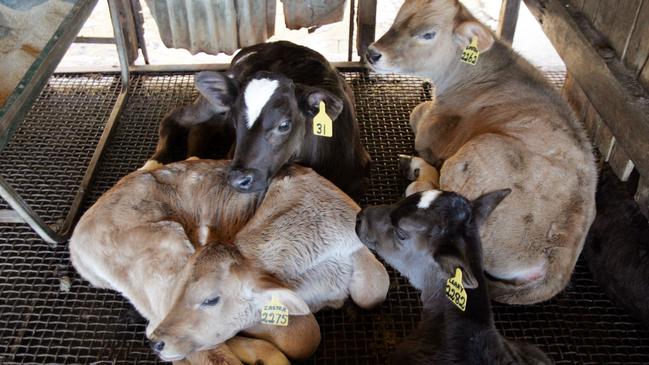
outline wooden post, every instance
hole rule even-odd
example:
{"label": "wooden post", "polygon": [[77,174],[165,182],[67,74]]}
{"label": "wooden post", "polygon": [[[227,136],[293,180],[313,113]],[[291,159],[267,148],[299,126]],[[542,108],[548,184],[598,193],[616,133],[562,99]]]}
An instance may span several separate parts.
{"label": "wooden post", "polygon": [[375,39],[376,17],[377,0],[358,0],[357,30],[357,51],[362,60],[364,60],[364,54],[368,47]]}
{"label": "wooden post", "polygon": [[497,34],[500,39],[507,42],[511,45],[513,42],[517,22],[518,18],[521,0],[502,0],[502,3],[500,11],[499,21]]}
{"label": "wooden post", "polygon": [[[634,76],[615,56],[615,52],[609,48],[597,33],[584,19],[570,13],[570,9],[561,0],[525,0],[527,6],[540,22],[543,29],[557,51],[561,56],[571,74],[579,84],[597,112],[615,137],[616,142],[622,145],[626,158],[630,158],[641,176],[649,177],[649,169],[649,106],[646,102],[649,96]],[[628,171],[627,164],[621,164],[621,171]]]}
{"label": "wooden post", "polygon": [[117,11],[117,15],[122,26],[125,44],[124,45],[126,52],[129,66],[137,59],[138,55],[139,44],[137,27],[131,2],[128,0],[108,0],[114,4],[114,7]]}

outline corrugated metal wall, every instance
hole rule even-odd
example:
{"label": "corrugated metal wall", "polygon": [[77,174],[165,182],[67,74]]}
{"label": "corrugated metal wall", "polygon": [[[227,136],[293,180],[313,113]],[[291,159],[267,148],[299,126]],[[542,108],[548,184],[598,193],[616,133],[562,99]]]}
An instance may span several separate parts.
{"label": "corrugated metal wall", "polygon": [[[193,54],[200,52],[211,54],[225,53],[230,55],[240,48],[264,42],[274,34],[277,0],[146,0],[159,29],[164,44],[170,48],[185,48]],[[342,20],[346,0],[282,0],[287,28],[292,29],[324,25]]]}

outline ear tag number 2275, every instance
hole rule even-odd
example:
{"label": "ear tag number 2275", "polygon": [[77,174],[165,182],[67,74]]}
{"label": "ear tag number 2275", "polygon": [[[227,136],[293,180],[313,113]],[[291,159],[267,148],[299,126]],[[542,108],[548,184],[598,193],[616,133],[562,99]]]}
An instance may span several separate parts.
{"label": "ear tag number 2275", "polygon": [[462,284],[462,272],[460,268],[456,268],[455,276],[448,279],[446,285],[446,290],[445,288],[447,298],[457,306],[460,310],[465,311],[467,302],[467,295],[465,290]]}
{"label": "ear tag number 2275", "polygon": [[261,316],[261,323],[268,324],[278,326],[288,326],[289,319],[289,315],[287,307],[282,304],[279,300],[273,297],[270,302],[266,303],[262,309]]}
{"label": "ear tag number 2275", "polygon": [[326,113],[326,107],[324,101],[320,101],[319,106],[319,111],[313,119],[313,134],[317,136],[328,137],[333,137],[333,131],[332,120]]}
{"label": "ear tag number 2275", "polygon": [[479,51],[477,41],[477,37],[472,37],[471,43],[464,49],[461,55],[460,60],[471,65],[476,65],[480,53]]}

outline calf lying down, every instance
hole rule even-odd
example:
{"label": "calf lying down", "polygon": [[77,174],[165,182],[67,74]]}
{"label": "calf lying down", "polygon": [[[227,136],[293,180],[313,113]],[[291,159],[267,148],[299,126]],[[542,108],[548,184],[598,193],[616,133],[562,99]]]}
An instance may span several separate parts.
{"label": "calf lying down", "polygon": [[[160,125],[158,145],[154,154],[142,169],[151,169],[178,158],[179,152],[203,158],[212,156],[219,146],[214,144],[218,138],[236,134],[236,141],[229,182],[240,192],[258,192],[267,188],[269,181],[285,164],[296,163],[310,167],[352,196],[360,197],[368,182],[370,158],[361,142],[359,128],[354,110],[354,98],[352,90],[335,68],[320,54],[311,49],[284,41],[260,44],[242,49],[234,58],[228,72],[202,71],[195,76],[195,85],[200,94],[193,103],[174,110],[165,117]],[[316,116],[326,113],[331,123],[316,123]]]}
{"label": "calf lying down", "polygon": [[[217,358],[234,364],[239,363],[234,354],[248,363],[260,358],[266,363],[285,364],[286,359],[275,347],[291,358],[306,358],[312,354],[320,340],[318,326],[310,312],[326,306],[339,307],[349,295],[361,307],[369,308],[383,301],[387,293],[388,279],[386,270],[361,243],[353,232],[354,219],[359,207],[337,188],[308,168],[290,167],[272,180],[267,193],[243,194],[237,192],[227,183],[228,161],[195,160],[175,163],[150,172],[138,171],[127,176],[98,200],[82,217],[70,241],[71,261],[80,274],[95,286],[120,291],[149,322],[146,333],[154,342],[153,348],[165,360],[207,361]],[[261,309],[272,298],[280,300],[291,314],[288,328],[260,324]],[[274,346],[260,340],[234,336],[243,330],[249,336],[270,341]]]}
{"label": "calf lying down", "polygon": [[568,283],[595,214],[595,193],[597,174],[591,147],[584,130],[566,103],[538,70],[518,55],[506,44],[496,39],[490,29],[479,21],[457,0],[406,0],[389,31],[368,48],[367,58],[372,68],[379,72],[408,74],[431,79],[435,85],[435,101],[420,104],[411,113],[410,124],[415,134],[415,148],[420,157],[439,169],[441,188],[474,199],[486,192],[505,187],[513,189],[510,197],[499,206],[483,227],[481,235],[485,252],[484,261],[490,293],[495,301],[516,304],[528,304],[547,300],[562,290]]}
{"label": "calf lying down", "polygon": [[584,250],[584,255],[587,260],[590,270],[596,280],[604,290],[606,294],[620,306],[627,309],[631,314],[649,326],[649,285],[649,226],[633,197],[626,189],[626,185],[618,179],[610,168],[606,168],[602,171],[597,194],[597,213],[596,218],[591,228]]}
{"label": "calf lying down", "polygon": [[392,358],[392,364],[424,365],[437,364],[546,364],[552,363],[542,352],[533,346],[509,341],[502,337],[495,328],[482,263],[482,250],[478,228],[498,204],[509,194],[510,190],[501,190],[486,194],[472,202],[455,193],[431,190],[416,193],[393,205],[368,207],[361,212],[357,219],[357,232],[362,241],[402,274],[406,276],[412,285],[421,290],[423,309],[422,320],[417,329],[401,343]]}

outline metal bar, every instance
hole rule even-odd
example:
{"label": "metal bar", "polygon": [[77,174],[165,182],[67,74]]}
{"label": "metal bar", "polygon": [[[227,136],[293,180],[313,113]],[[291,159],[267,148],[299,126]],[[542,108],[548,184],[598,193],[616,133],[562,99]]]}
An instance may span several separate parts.
{"label": "metal bar", "polygon": [[352,60],[353,48],[353,44],[355,25],[355,7],[356,3],[355,0],[350,0],[350,15],[349,28],[348,51],[348,61],[351,62]]}
{"label": "metal bar", "polygon": [[499,19],[498,29],[497,34],[501,40],[505,41],[511,45],[513,42],[514,37],[520,8],[521,0],[502,0]]}
{"label": "metal bar", "polygon": [[47,225],[29,206],[15,190],[0,176],[0,195],[19,216],[44,240],[54,246],[59,242],[61,242],[65,239]]}
{"label": "metal bar", "polygon": [[124,31],[117,9],[113,0],[108,0],[116,47],[120,63],[121,81],[121,90],[116,102],[112,110],[93,155],[78,189],[69,211],[60,229],[61,235],[66,238],[70,236],[74,225],[79,215],[81,206],[86,196],[88,187],[94,177],[97,167],[110,138],[116,126],[123,108],[126,103],[128,96],[130,76],[128,59]]}
{"label": "metal bar", "polygon": [[[134,73],[149,72],[197,72],[205,70],[222,71],[229,69],[230,65],[228,64],[171,64],[169,65],[130,65],[129,70]],[[353,62],[331,62],[331,64],[341,70],[352,71],[360,71],[366,69],[363,63],[355,61]]]}
{"label": "metal bar", "polygon": [[115,41],[114,37],[95,37],[77,36],[74,41],[74,43],[79,43],[100,44],[113,44],[116,42]]}
{"label": "metal bar", "polygon": [[25,223],[24,219],[15,211],[13,210],[8,209],[4,210],[0,210],[0,222],[5,223]]}
{"label": "metal bar", "polygon": [[92,181],[97,167],[110,138],[117,124],[119,117],[128,97],[128,89],[123,89],[120,93],[110,115],[93,155],[78,189],[67,216],[64,221],[60,230],[61,236],[67,238],[71,235],[73,226],[77,219],[83,202],[87,193],[88,187]]}
{"label": "metal bar", "polygon": [[130,64],[128,58],[124,31],[119,16],[119,10],[115,0],[108,0],[109,10],[113,27],[116,44],[121,71],[121,78],[123,90],[122,91],[128,90],[129,76],[129,68]]}
{"label": "metal bar", "polygon": [[133,15],[135,26],[136,35],[138,42],[138,46],[141,50],[146,65],[150,64],[144,35],[143,34],[143,27],[144,21],[142,13],[142,9],[139,0],[131,0],[132,13]]}
{"label": "metal bar", "polygon": [[376,16],[377,0],[359,0],[358,10],[357,45],[357,51],[362,60],[364,56],[366,50],[375,39]]}

